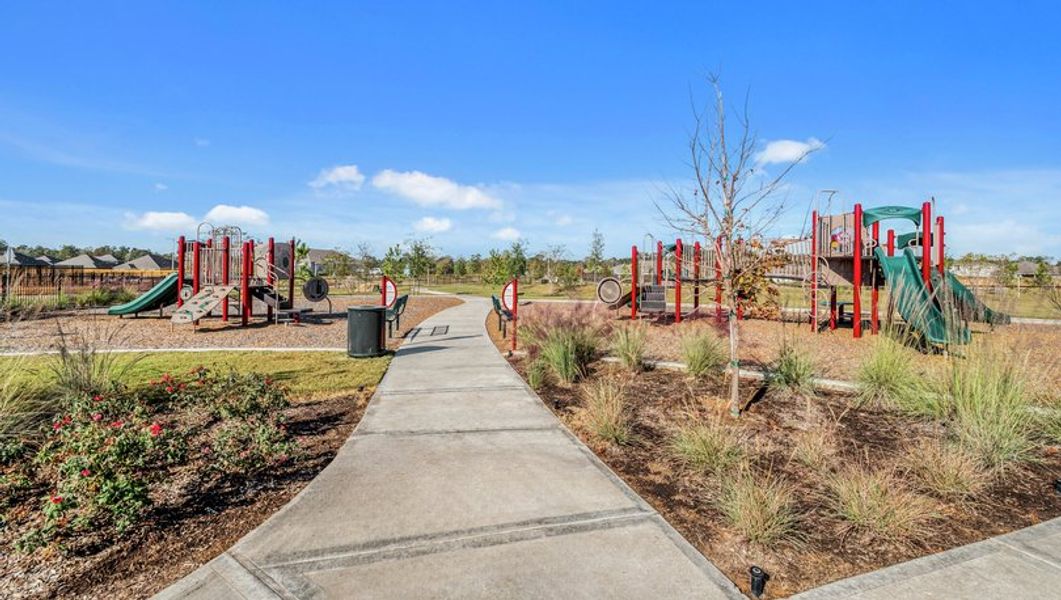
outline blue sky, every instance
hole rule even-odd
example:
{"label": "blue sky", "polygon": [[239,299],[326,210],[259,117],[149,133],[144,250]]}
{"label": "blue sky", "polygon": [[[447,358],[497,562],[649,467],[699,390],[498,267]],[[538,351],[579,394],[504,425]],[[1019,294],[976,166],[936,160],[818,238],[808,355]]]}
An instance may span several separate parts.
{"label": "blue sky", "polygon": [[1057,4],[946,2],[729,3],[503,2],[312,3],[295,8],[282,3],[34,3],[0,5],[0,237],[14,243],[134,244],[164,250],[201,220],[240,223],[255,235],[298,236],[314,246],[352,248],[365,241],[381,252],[388,243],[427,235],[442,252],[465,255],[524,237],[534,250],[560,243],[582,257],[594,227],[603,231],[610,254],[624,254],[647,233],[670,238],[653,206],[667,187],[688,181],[685,146],[691,124],[690,95],[705,98],[704,74],[718,71],[730,98],[750,97],[751,117],[763,148],[776,141],[824,142],[824,148],[793,172],[785,192],[792,209],[777,226],[779,233],[797,234],[815,189],[840,189],[835,205],[918,204],[932,195],[947,218],[950,250],[1061,255],[1061,42]]}

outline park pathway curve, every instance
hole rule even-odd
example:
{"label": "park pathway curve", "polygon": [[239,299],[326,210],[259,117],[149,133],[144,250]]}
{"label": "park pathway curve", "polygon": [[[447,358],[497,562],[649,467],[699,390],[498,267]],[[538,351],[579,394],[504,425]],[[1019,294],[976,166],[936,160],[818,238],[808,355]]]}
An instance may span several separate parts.
{"label": "park pathway curve", "polygon": [[494,348],[484,327],[489,301],[468,298],[466,303],[439,313],[421,324],[397,352],[362,421],[331,464],[289,504],[223,554],[161,593],[162,598],[743,598],[733,585],[557,421]]}

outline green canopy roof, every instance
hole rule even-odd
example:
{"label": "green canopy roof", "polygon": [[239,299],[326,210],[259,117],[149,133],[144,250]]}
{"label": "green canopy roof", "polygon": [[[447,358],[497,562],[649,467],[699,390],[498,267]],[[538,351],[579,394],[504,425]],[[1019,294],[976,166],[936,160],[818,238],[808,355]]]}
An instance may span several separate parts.
{"label": "green canopy roof", "polygon": [[900,206],[883,206],[863,210],[863,226],[869,226],[876,222],[888,219],[907,219],[920,226],[922,214],[921,209],[917,208]]}

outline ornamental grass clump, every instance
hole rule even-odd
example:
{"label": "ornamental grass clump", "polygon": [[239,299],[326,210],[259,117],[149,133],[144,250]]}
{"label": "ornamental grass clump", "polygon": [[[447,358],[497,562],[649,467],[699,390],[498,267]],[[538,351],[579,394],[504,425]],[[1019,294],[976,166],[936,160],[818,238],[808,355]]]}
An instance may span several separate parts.
{"label": "ornamental grass clump", "polygon": [[694,470],[708,474],[717,474],[738,464],[745,456],[742,439],[735,430],[718,422],[701,421],[681,426],[671,439],[670,444],[671,453],[683,463]]}
{"label": "ornamental grass clump", "polygon": [[582,392],[584,404],[581,417],[587,428],[601,441],[617,445],[625,445],[632,441],[632,432],[625,394],[620,384],[610,379],[598,379],[583,385]]}
{"label": "ornamental grass clump", "polygon": [[921,488],[935,496],[948,500],[963,500],[971,497],[982,491],[989,481],[989,477],[977,456],[957,444],[942,442],[938,440],[927,440],[911,448],[904,459],[904,465]]}
{"label": "ornamental grass clump", "polygon": [[969,349],[965,356],[950,358],[947,371],[942,380],[940,394],[945,397],[952,414],[951,426],[954,437],[962,447],[979,458],[983,465],[993,470],[1003,469],[1014,463],[1032,458],[1034,449],[1035,414],[1024,384],[1024,373],[1026,366],[1023,359],[980,344]]}
{"label": "ornamental grass clump", "polygon": [[681,339],[680,346],[683,361],[686,365],[688,373],[695,377],[702,377],[719,371],[725,364],[728,356],[722,340],[715,332],[709,329],[702,329],[685,334]]}
{"label": "ornamental grass clump", "polygon": [[827,480],[829,499],[833,512],[853,529],[875,537],[897,542],[904,542],[927,533],[927,524],[934,514],[931,502],[906,488],[894,470],[854,466],[832,475]]}
{"label": "ornamental grass clump", "polygon": [[612,335],[612,351],[624,367],[633,371],[641,371],[644,367],[645,351],[647,343],[647,330],[645,325],[640,322],[617,328]]}
{"label": "ornamental grass clump", "polygon": [[768,376],[768,383],[771,388],[785,391],[795,394],[810,396],[814,394],[813,379],[815,370],[813,362],[809,355],[802,349],[794,345],[786,338],[781,343],[777,357]]}
{"label": "ornamental grass clump", "polygon": [[897,408],[909,414],[924,417],[938,417],[945,412],[938,395],[927,382],[924,376],[915,369],[917,355],[899,341],[887,335],[882,335],[873,340],[873,346],[867,357],[860,366],[856,378],[861,401],[883,404]]}
{"label": "ornamental grass clump", "polygon": [[754,476],[745,472],[724,482],[718,504],[729,525],[749,541],[756,544],[768,544],[780,542],[798,542],[801,537],[799,530],[799,517],[796,507],[794,487],[773,475]]}
{"label": "ornamental grass clump", "polygon": [[572,307],[556,308],[544,308],[530,312],[525,317],[521,327],[531,359],[542,361],[561,384],[568,386],[584,375],[589,364],[598,354],[608,333],[609,325],[601,314],[581,305]]}

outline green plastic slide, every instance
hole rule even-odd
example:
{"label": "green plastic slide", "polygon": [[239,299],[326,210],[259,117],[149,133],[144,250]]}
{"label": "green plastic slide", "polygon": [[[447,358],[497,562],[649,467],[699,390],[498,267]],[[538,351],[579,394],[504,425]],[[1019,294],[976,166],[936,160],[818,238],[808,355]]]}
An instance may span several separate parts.
{"label": "green plastic slide", "polygon": [[970,336],[968,329],[952,319],[950,324],[933,295],[925,286],[916,254],[910,249],[906,248],[901,256],[890,257],[879,247],[874,249],[875,257],[881,266],[884,273],[884,277],[897,308],[900,314],[910,327],[922,334],[928,342],[938,345],[963,344],[968,343]]}
{"label": "green plastic slide", "polygon": [[[948,270],[945,270],[945,288],[949,290],[955,306],[963,318],[969,321],[993,324],[1009,324],[1011,319],[1009,315],[995,311],[988,307],[981,301]],[[936,280],[940,279],[937,274]]]}
{"label": "green plastic slide", "polygon": [[142,295],[129,302],[108,308],[108,315],[122,315],[135,314],[146,311],[157,309],[175,302],[179,294],[178,273],[171,273]]}

